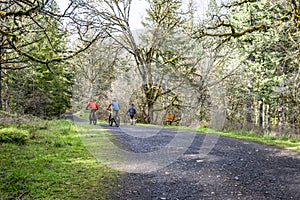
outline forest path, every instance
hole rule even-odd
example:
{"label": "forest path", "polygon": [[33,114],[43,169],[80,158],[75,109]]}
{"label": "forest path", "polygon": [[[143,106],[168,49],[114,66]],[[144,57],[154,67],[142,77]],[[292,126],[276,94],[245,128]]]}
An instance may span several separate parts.
{"label": "forest path", "polygon": [[114,137],[112,144],[116,146],[119,150],[106,156],[116,161],[110,165],[124,171],[115,186],[115,193],[111,195],[111,199],[134,199],[138,200],[143,199],[147,200],[158,199],[189,199],[193,200],[206,199],[253,199],[257,200],[270,199],[274,200],[279,199],[300,199],[300,153],[275,147],[247,141],[213,135],[197,133],[189,131],[180,131],[159,127],[147,127],[124,125],[117,127],[112,127],[104,124],[95,126],[95,128],[105,129],[113,133]]}

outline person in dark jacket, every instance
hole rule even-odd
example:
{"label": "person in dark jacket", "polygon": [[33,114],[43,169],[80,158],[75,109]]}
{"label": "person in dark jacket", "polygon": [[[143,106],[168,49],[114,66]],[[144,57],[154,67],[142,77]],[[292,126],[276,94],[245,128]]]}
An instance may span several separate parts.
{"label": "person in dark jacket", "polygon": [[134,125],[135,121],[134,117],[136,113],[136,108],[135,110],[134,104],[131,104],[131,108],[129,108],[128,113],[130,117],[131,126],[132,125]]}

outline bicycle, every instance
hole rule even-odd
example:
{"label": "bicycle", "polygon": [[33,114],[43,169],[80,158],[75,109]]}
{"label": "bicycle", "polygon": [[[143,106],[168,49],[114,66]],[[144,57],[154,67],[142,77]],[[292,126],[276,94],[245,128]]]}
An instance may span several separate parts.
{"label": "bicycle", "polygon": [[109,117],[108,121],[110,126],[112,126],[115,122],[116,127],[119,127],[120,123],[120,119],[119,116],[112,116],[112,112],[110,111]]}
{"label": "bicycle", "polygon": [[97,118],[95,112],[96,114],[96,109],[92,109],[89,117],[90,124],[96,125],[97,121]]}

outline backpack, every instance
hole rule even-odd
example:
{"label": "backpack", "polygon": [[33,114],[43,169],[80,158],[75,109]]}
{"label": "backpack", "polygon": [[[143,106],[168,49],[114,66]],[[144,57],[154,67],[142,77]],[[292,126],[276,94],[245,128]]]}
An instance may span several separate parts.
{"label": "backpack", "polygon": [[129,111],[130,115],[134,115],[136,112],[135,107],[134,109],[133,107],[129,109]]}

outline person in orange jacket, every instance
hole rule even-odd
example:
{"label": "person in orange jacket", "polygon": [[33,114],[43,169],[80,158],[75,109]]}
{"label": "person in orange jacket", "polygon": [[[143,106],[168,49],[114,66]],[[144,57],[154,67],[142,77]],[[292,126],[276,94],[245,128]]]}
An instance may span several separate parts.
{"label": "person in orange jacket", "polygon": [[95,113],[99,108],[98,104],[92,99],[91,99],[87,105],[86,108],[87,109],[91,108],[90,115],[89,114],[90,124],[91,122],[91,116],[94,115],[95,115]]}

